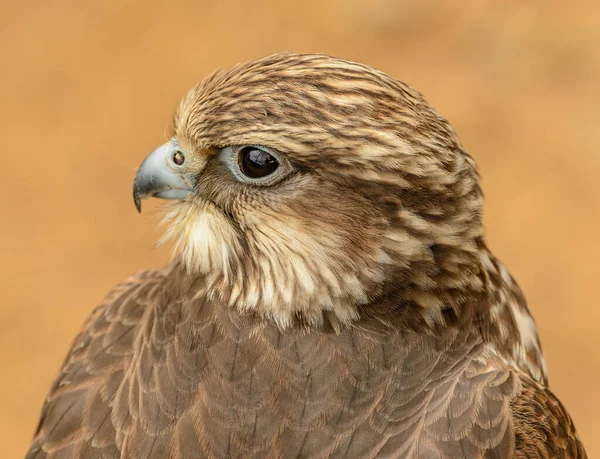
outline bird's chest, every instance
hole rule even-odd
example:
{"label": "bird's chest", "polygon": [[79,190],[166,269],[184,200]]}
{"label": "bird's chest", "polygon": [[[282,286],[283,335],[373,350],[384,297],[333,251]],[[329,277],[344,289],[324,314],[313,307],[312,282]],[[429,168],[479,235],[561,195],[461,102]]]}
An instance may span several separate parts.
{"label": "bird's chest", "polygon": [[287,457],[333,455],[359,457],[370,454],[394,439],[395,448],[409,449],[421,432],[433,394],[451,378],[448,370],[454,363],[441,361],[438,354],[424,351],[421,343],[396,337],[388,340],[365,335],[282,334],[270,329],[243,331],[209,325],[199,333],[176,335],[160,346],[146,341],[137,350],[115,401],[116,423],[127,427],[118,443],[131,444],[127,432],[164,440],[166,451],[186,447],[219,457],[273,454],[278,451]]}

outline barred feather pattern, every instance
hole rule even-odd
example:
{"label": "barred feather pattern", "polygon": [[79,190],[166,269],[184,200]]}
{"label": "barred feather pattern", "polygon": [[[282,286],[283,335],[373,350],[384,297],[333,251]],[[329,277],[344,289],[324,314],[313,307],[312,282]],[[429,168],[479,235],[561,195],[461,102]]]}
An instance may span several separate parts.
{"label": "barred feather pattern", "polygon": [[520,368],[529,374],[532,379],[546,385],[548,384],[547,370],[535,322],[528,308],[523,294],[517,283],[502,263],[487,250],[482,250],[481,257],[487,285],[488,299],[487,310],[489,314],[489,318],[483,334],[494,351],[505,359],[508,363]]}

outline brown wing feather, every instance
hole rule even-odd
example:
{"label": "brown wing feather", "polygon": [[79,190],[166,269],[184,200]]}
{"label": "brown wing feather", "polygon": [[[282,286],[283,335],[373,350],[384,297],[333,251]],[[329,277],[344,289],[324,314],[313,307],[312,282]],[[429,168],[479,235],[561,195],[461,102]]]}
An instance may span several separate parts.
{"label": "brown wing feather", "polygon": [[452,328],[443,336],[425,336],[412,332],[385,333],[380,330],[348,328],[338,334],[295,329],[282,332],[268,322],[235,314],[215,299],[206,299],[201,281],[176,270],[142,273],[118,287],[94,313],[77,339],[45,403],[42,418],[28,458],[91,457],[163,458],[244,457],[508,457],[541,448],[534,438],[550,437],[551,451],[563,457],[585,457],[561,405],[542,388],[519,374],[488,350],[480,335]]}
{"label": "brown wing feather", "polygon": [[76,338],[45,401],[34,441],[26,457],[31,458],[90,457],[108,458],[119,457],[119,451],[115,442],[116,430],[111,418],[112,410],[111,406],[112,400],[124,377],[134,352],[133,339],[146,307],[152,300],[153,289],[164,275],[157,271],[145,271],[131,277],[116,287],[99,307],[95,309]]}
{"label": "brown wing feather", "polygon": [[552,393],[548,388],[528,378],[523,378],[521,395],[512,401],[512,405],[517,451],[516,457],[532,459],[540,458],[587,458],[586,454],[582,444],[577,434],[572,420],[562,404]]}

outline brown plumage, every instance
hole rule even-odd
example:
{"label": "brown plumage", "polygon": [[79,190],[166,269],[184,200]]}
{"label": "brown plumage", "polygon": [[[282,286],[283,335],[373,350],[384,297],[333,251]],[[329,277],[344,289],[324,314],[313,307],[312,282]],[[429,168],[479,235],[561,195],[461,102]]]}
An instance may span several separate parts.
{"label": "brown plumage", "polygon": [[155,151],[140,167],[133,191],[137,206],[147,195],[175,199],[167,215],[167,238],[175,239],[176,257],[165,269],[142,272],[117,287],[83,326],[48,396],[28,458],[99,457],[155,458],[240,457],[464,457],[581,458],[586,456],[569,415],[548,388],[544,362],[535,326],[516,281],[485,246],[481,222],[483,200],[475,165],[446,121],[414,89],[370,67],[322,55],[279,54],[213,74],[188,93],[177,110],[173,140]]}

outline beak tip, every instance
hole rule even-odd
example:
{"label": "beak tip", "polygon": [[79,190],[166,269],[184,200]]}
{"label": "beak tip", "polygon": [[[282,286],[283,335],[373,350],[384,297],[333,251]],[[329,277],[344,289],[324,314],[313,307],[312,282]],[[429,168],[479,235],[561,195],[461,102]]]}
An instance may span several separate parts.
{"label": "beak tip", "polygon": [[134,191],[133,196],[134,203],[138,213],[141,213],[141,199],[139,195],[136,191]]}

